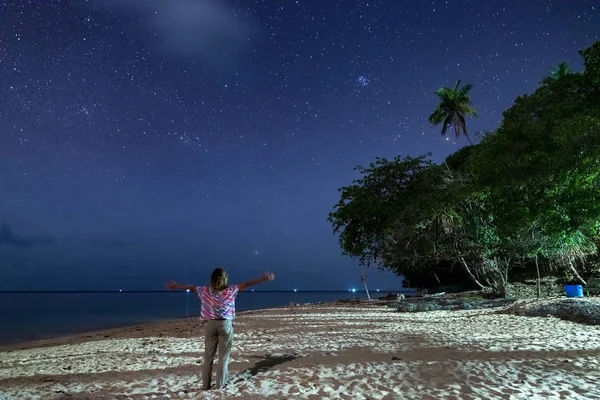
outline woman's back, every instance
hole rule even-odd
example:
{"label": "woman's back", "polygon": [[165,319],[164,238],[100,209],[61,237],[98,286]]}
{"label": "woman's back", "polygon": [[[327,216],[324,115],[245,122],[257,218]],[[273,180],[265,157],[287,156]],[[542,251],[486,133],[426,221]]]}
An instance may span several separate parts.
{"label": "woman's back", "polygon": [[235,300],[239,291],[239,287],[236,285],[228,286],[219,291],[207,286],[203,286],[196,288],[201,302],[201,318],[206,319],[233,319],[235,316]]}

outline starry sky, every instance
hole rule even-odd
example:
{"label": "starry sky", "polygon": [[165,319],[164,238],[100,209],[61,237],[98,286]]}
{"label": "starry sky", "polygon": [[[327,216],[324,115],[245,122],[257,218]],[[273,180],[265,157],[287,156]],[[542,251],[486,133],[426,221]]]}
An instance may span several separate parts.
{"label": "starry sky", "polygon": [[[431,152],[437,162],[467,143],[464,139],[444,138],[426,122],[437,101],[432,92],[459,79],[474,85],[472,98],[481,118],[469,121],[471,134],[498,126],[502,113],[519,95],[531,92],[556,63],[568,60],[576,70],[583,66],[577,51],[600,39],[600,5],[597,0],[432,1],[258,0],[42,0],[2,0],[0,6],[0,219],[4,224],[0,236],[0,290],[51,289],[160,289],[167,279],[203,284],[214,266],[226,267],[234,282],[273,269],[278,278],[269,289],[344,289],[360,285],[358,262],[343,256],[326,218],[338,198],[337,188],[357,178],[353,167],[370,163],[376,156],[415,155]],[[369,286],[399,288],[400,280],[390,274],[368,270]]]}

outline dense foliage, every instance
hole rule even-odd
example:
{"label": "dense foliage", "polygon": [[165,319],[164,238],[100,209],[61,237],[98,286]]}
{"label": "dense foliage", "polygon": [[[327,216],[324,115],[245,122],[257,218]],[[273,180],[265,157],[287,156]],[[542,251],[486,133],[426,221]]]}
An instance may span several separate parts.
{"label": "dense foliage", "polygon": [[[341,198],[329,217],[344,253],[360,260],[361,264],[392,270],[403,276],[411,287],[467,283],[504,295],[509,279],[514,276],[539,278],[540,274],[566,275],[570,279],[585,282],[581,260],[596,254],[600,230],[600,42],[580,53],[584,57],[585,71],[573,74],[564,63],[543,81],[533,94],[519,97],[511,108],[504,113],[502,122],[496,131],[485,135],[479,144],[463,148],[437,166],[426,156],[397,158],[392,160],[378,159],[367,167],[358,167],[361,178],[340,190]],[[441,120],[445,126],[449,113]]]}

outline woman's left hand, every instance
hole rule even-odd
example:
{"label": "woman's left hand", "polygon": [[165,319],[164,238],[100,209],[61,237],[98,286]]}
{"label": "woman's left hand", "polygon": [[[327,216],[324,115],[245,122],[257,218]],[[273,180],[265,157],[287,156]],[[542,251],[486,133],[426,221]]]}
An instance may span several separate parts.
{"label": "woman's left hand", "polygon": [[275,274],[268,272],[266,272],[264,276],[265,276],[265,278],[269,281],[273,281],[275,278]]}

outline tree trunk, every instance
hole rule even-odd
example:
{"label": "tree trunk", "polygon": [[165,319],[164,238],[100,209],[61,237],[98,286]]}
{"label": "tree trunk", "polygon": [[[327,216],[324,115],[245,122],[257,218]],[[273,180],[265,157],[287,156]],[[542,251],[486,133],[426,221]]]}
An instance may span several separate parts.
{"label": "tree trunk", "polygon": [[363,282],[365,289],[368,301],[369,300],[371,300],[369,292],[367,286],[366,281],[363,281]]}
{"label": "tree trunk", "polygon": [[584,284],[582,285],[586,285],[586,281],[581,277],[573,264],[573,262],[571,261],[569,261],[570,268],[573,272],[576,277]]}
{"label": "tree trunk", "polygon": [[535,263],[537,276],[536,290],[537,298],[540,298],[541,296],[541,282],[539,266],[538,260],[538,256],[536,255],[534,261],[535,259]]}
{"label": "tree trunk", "polygon": [[489,270],[485,272],[490,275],[490,279],[492,279],[492,282],[490,282],[490,286],[495,293],[504,298],[505,298],[507,294],[508,282],[508,265],[509,265],[507,260],[502,260],[495,258],[491,261],[492,265]]}
{"label": "tree trunk", "polygon": [[470,138],[467,132],[466,123],[463,127],[464,136],[465,136],[470,145],[473,145],[473,143]]}
{"label": "tree trunk", "polygon": [[487,287],[481,284],[474,275],[471,271],[466,262],[462,256],[459,256],[459,260],[461,264],[471,278],[482,290],[487,289]]}
{"label": "tree trunk", "polygon": [[363,284],[364,285],[368,301],[369,300],[371,300],[369,292],[367,287],[366,280],[366,275],[364,274],[362,274],[360,279]]}
{"label": "tree trunk", "polygon": [[506,299],[509,282],[508,271],[509,273],[510,264],[508,260],[505,260],[504,263],[504,292],[502,297]]}

